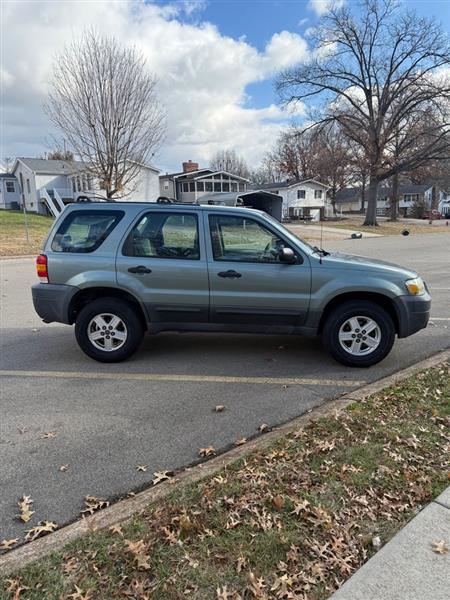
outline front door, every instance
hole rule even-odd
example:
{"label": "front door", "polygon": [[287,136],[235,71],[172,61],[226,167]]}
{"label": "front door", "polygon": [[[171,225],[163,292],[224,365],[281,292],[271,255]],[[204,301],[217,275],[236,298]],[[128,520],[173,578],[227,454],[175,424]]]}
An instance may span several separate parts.
{"label": "front door", "polygon": [[149,210],[139,217],[118,253],[116,263],[118,284],[143,301],[152,324],[203,323],[208,322],[209,312],[209,292],[203,226],[201,222],[201,213],[172,209],[168,211]]}
{"label": "front door", "polygon": [[[303,255],[268,224],[257,217],[240,216],[210,211],[205,225],[207,242],[209,276],[210,280],[210,319],[212,323],[273,327],[300,326],[304,324],[309,307],[311,280],[311,271],[308,257]],[[281,247],[292,247],[297,257],[296,264],[280,263],[279,252]]]}

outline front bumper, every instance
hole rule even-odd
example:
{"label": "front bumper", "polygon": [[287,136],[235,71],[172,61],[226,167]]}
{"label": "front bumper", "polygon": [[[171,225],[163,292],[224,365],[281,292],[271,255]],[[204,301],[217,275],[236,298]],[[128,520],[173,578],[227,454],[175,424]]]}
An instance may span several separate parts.
{"label": "front bumper", "polygon": [[399,296],[393,299],[398,319],[399,326],[398,337],[403,338],[407,337],[426,327],[430,318],[431,304],[431,296],[427,293],[420,296]]}
{"label": "front bumper", "polygon": [[41,319],[48,323],[55,322],[70,324],[69,307],[71,301],[74,296],[80,289],[73,286],[54,284],[39,283],[32,286],[32,296],[34,308]]}

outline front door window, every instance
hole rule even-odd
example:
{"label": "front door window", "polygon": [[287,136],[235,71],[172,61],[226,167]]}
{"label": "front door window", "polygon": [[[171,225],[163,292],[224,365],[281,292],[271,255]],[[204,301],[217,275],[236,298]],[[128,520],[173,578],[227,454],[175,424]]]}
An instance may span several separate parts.
{"label": "front door window", "polygon": [[210,215],[209,220],[213,257],[215,261],[267,263],[279,263],[279,253],[281,248],[285,246],[283,240],[254,220],[244,217],[221,215]]}

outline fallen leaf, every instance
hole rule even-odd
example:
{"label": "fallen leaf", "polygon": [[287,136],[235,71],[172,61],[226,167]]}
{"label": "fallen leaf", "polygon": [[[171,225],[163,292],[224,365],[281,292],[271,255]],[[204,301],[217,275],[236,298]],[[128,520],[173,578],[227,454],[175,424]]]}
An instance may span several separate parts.
{"label": "fallen leaf", "polygon": [[284,498],[279,494],[272,498],[272,502],[273,506],[279,510],[281,510],[284,506],[284,502],[285,504]]}
{"label": "fallen leaf", "polygon": [[68,596],[68,598],[72,598],[74,600],[91,600],[92,596],[91,595],[91,591],[88,590],[85,594],[76,584],[75,587],[74,585],[76,591]]}
{"label": "fallen leaf", "polygon": [[212,446],[207,446],[209,447],[201,448],[200,448],[198,452],[201,457],[206,457],[211,456],[215,454],[215,448]]}
{"label": "fallen leaf", "polygon": [[55,522],[47,521],[40,521],[36,527],[34,527],[27,531],[25,538],[26,540],[30,540],[32,541],[36,539],[40,536],[53,532],[57,528],[57,524]]}
{"label": "fallen leaf", "polygon": [[432,543],[432,548],[434,552],[443,555],[448,553],[449,549],[445,542],[441,539],[440,541]]}
{"label": "fallen leaf", "polygon": [[20,434],[23,434],[27,432],[28,430],[28,428],[24,427],[18,427],[17,429]]}
{"label": "fallen leaf", "polygon": [[28,496],[24,495],[18,502],[20,513],[18,516],[19,519],[25,523],[28,523],[35,511],[31,511],[31,505],[34,501]]}
{"label": "fallen leaf", "polygon": [[59,470],[59,471],[64,472],[66,472],[69,468],[69,464],[62,464],[64,465],[60,465]]}
{"label": "fallen leaf", "polygon": [[236,440],[234,443],[235,446],[239,446],[243,445],[247,442],[247,438],[243,437],[243,438]]}
{"label": "fallen leaf", "polygon": [[6,540],[8,539],[3,539],[1,543],[0,541],[0,550],[10,550],[12,546],[13,546],[18,542],[19,538],[14,538],[16,539],[12,539]]}
{"label": "fallen leaf", "polygon": [[136,470],[142,472],[146,472],[147,470],[147,466],[145,465],[136,465]]}
{"label": "fallen leaf", "polygon": [[85,496],[85,508],[80,512],[84,516],[85,513],[93,514],[95,512],[108,506],[109,506],[109,502],[107,500],[103,499],[91,495]]}
{"label": "fallen leaf", "polygon": [[42,439],[46,439],[53,438],[57,437],[57,432],[55,431],[49,431],[51,432],[46,432],[42,435]]}
{"label": "fallen leaf", "polygon": [[129,540],[124,540],[126,547],[126,551],[132,554],[138,568],[146,570],[150,568],[149,559],[150,561],[150,556],[146,552],[147,549],[143,539],[135,541]]}
{"label": "fallen leaf", "polygon": [[153,473],[154,477],[152,481],[153,485],[156,485],[163,481],[170,479],[173,475],[173,471],[160,471],[162,472],[157,472]]}
{"label": "fallen leaf", "polygon": [[117,534],[121,536],[123,536],[123,532],[121,526],[116,524],[109,527],[109,531],[112,533]]}
{"label": "fallen leaf", "polygon": [[216,405],[214,410],[216,411],[214,412],[223,412],[225,410],[225,406],[223,405]]}

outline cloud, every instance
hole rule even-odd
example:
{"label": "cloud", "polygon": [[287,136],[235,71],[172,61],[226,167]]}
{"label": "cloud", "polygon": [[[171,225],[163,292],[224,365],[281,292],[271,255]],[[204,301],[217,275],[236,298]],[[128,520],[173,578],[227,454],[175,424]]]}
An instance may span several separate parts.
{"label": "cloud", "polygon": [[261,52],[243,38],[237,39],[222,35],[216,26],[207,22],[194,22],[188,17],[195,13],[198,18],[203,2],[172,3],[163,5],[135,0],[120,2],[101,0],[86,2],[68,0],[57,3],[52,1],[8,2],[3,6],[3,54],[2,77],[5,82],[3,100],[5,129],[3,155],[42,154],[49,146],[50,126],[41,108],[47,93],[51,93],[52,58],[74,37],[78,37],[86,27],[94,28],[102,34],[115,36],[122,44],[135,44],[146,58],[149,69],[157,75],[159,96],[168,113],[168,136],[156,162],[164,169],[178,168],[181,161],[190,158],[205,164],[215,151],[224,147],[237,149],[253,166],[257,164],[291,116],[273,104],[258,109],[250,107],[246,89],[250,84],[271,79],[278,70],[295,65],[307,57],[308,49],[305,40],[297,34],[287,31],[275,32]]}
{"label": "cloud", "polygon": [[308,5],[310,9],[314,10],[319,17],[325,14],[333,7],[339,8],[344,5],[345,0],[309,0]]}

